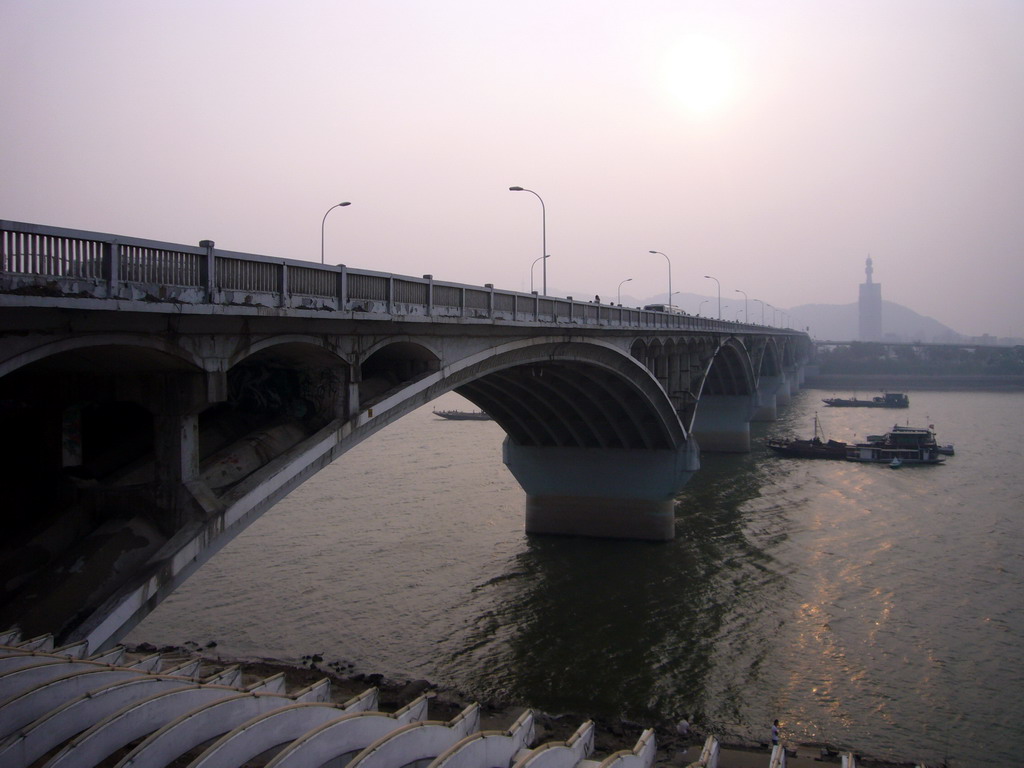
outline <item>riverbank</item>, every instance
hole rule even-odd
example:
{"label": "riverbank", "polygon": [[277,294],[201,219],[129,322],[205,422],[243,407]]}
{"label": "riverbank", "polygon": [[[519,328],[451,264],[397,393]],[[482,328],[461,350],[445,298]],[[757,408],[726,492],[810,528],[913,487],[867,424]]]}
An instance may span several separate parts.
{"label": "riverbank", "polygon": [[[157,647],[147,642],[128,647],[129,653],[144,655],[159,653],[170,658],[183,657],[203,659],[203,675],[232,666],[240,666],[246,685],[277,675],[283,675],[289,692],[301,690],[325,678],[331,681],[331,702],[343,703],[372,687],[378,690],[379,707],[383,711],[395,711],[426,692],[430,697],[429,720],[449,721],[474,702],[480,704],[480,730],[505,730],[529,705],[495,700],[481,700],[468,693],[438,686],[425,680],[393,681],[378,673],[356,673],[351,663],[326,661],[319,655],[304,656],[299,664],[276,659],[223,657],[215,652],[216,644],[212,643],[201,649],[197,644]],[[603,719],[580,713],[546,714],[534,708],[536,744],[567,740],[587,719],[595,722],[594,759],[601,759],[621,750],[632,750],[645,729],[654,728],[657,747],[655,765],[670,768],[686,766],[698,760],[707,735],[698,724],[693,724],[688,738],[679,736],[671,719],[650,723]],[[715,734],[721,745],[718,768],[756,768],[769,765],[770,749],[767,743],[746,743],[727,734]],[[793,768],[809,768],[841,763],[835,747],[821,744],[787,745],[787,764]],[[915,763],[877,761],[858,754],[858,765],[876,768],[907,768]]]}
{"label": "riverbank", "polygon": [[906,374],[828,374],[817,373],[806,376],[801,386],[807,388],[841,391],[888,391],[901,392],[917,390],[942,391],[980,391],[1011,392],[1024,391],[1024,376],[1012,375],[928,375]]}

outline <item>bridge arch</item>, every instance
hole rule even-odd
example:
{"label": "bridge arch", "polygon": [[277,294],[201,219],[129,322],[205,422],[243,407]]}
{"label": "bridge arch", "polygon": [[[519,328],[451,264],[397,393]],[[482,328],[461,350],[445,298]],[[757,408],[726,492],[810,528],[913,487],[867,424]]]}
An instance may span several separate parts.
{"label": "bridge arch", "polygon": [[406,385],[440,369],[440,355],[421,340],[414,340],[407,338],[392,338],[375,345],[363,355],[359,367],[359,399],[362,406],[371,405],[390,392],[401,386]]}
{"label": "bridge arch", "polygon": [[193,371],[198,372],[204,369],[202,356],[170,340],[149,334],[103,333],[75,337],[71,336],[25,349],[0,362],[0,379],[27,366],[40,363],[64,369],[73,368],[86,371],[109,371],[130,369]]}
{"label": "bridge arch", "polygon": [[749,353],[742,341],[735,337],[727,337],[720,342],[706,363],[692,417],[692,432],[704,450],[727,452],[750,452],[749,423],[753,415],[754,400],[757,384]]}
{"label": "bridge arch", "polygon": [[352,359],[329,337],[307,334],[276,334],[255,340],[231,352],[226,361],[226,365],[230,368],[256,356],[280,358],[284,362],[323,364],[339,364],[352,365]]}
{"label": "bridge arch", "polygon": [[758,379],[764,376],[777,376],[781,374],[783,369],[780,349],[774,338],[769,337],[758,342],[753,345],[752,360],[752,366]]}
{"label": "bridge arch", "polygon": [[686,433],[665,393],[647,368],[615,347],[585,341],[536,341],[524,346],[520,343],[450,375],[449,380],[469,379],[451,387],[494,417],[514,442],[526,446],[540,446],[640,449],[675,449],[686,443]]}
{"label": "bridge arch", "polygon": [[734,337],[729,337],[720,343],[712,356],[708,361],[699,392],[700,398],[709,395],[750,395],[756,387],[754,371],[748,350],[740,340]]}

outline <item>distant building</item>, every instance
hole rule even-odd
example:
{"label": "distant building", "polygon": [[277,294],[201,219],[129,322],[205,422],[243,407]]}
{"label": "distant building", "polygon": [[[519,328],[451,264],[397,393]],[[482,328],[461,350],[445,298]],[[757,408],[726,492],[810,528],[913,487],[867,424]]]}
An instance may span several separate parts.
{"label": "distant building", "polygon": [[882,341],[882,310],[881,285],[872,281],[873,268],[872,260],[869,256],[866,261],[866,282],[859,285],[859,341]]}

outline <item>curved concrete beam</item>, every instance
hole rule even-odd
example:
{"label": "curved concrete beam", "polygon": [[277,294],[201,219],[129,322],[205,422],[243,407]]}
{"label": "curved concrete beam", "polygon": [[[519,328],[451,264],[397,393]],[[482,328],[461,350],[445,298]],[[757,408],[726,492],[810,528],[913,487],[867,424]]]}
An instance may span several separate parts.
{"label": "curved concrete beam", "polygon": [[585,721],[569,739],[564,742],[550,742],[539,746],[522,757],[514,764],[513,768],[575,768],[593,752],[594,746],[595,724],[591,721]]}
{"label": "curved concrete beam", "polygon": [[44,768],[80,768],[97,765],[115,751],[157,730],[162,724],[209,702],[242,695],[238,690],[222,686],[207,686],[196,684],[163,692],[129,705],[100,721],[63,748],[46,763]]}
{"label": "curved concrete beam", "polygon": [[402,726],[365,748],[345,768],[393,768],[397,766],[404,766],[416,761],[434,758],[477,729],[479,722],[479,705],[472,704],[449,722],[422,721]]}
{"label": "curved concrete beam", "polygon": [[317,768],[336,758],[362,750],[404,725],[425,719],[427,711],[427,696],[421,696],[413,702],[392,714],[369,712],[346,715],[312,730],[294,741],[279,753],[267,764],[266,768]]}
{"label": "curved concrete beam", "polygon": [[483,766],[511,766],[516,755],[535,740],[534,717],[532,711],[528,710],[521,714],[507,731],[480,731],[470,735],[455,744],[436,758],[427,768],[479,768]]}
{"label": "curved concrete beam", "polygon": [[226,734],[191,762],[189,768],[233,768],[244,765],[257,756],[278,745],[291,743],[313,729],[338,720],[342,715],[372,710],[377,704],[377,689],[370,689],[360,696],[342,705],[319,702],[297,702],[257,716],[241,724]]}

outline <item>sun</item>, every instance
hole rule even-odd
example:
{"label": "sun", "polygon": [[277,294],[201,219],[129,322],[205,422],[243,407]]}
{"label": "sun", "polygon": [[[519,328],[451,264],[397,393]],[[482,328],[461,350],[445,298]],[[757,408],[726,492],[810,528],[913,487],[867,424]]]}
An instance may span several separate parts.
{"label": "sun", "polygon": [[664,87],[677,103],[688,112],[696,116],[707,116],[721,111],[734,101],[738,90],[738,67],[735,52],[720,41],[712,38],[695,36],[682,40],[665,55],[663,70]]}

